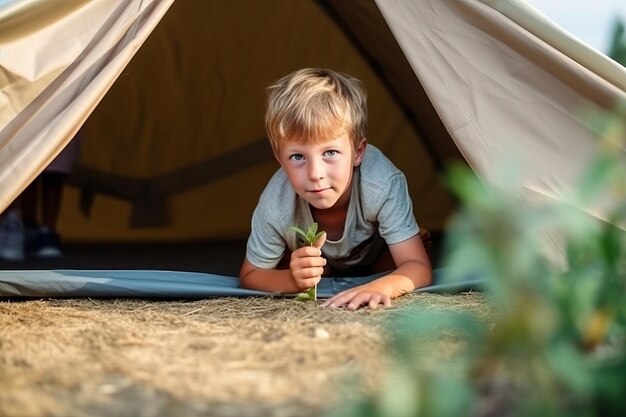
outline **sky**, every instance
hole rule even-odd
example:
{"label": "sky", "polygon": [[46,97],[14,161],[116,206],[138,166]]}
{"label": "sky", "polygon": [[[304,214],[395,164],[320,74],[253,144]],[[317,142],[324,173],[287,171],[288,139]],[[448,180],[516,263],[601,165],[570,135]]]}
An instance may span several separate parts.
{"label": "sky", "polygon": [[608,49],[615,19],[619,16],[626,24],[626,0],[525,0],[569,32],[594,48],[606,53]]}

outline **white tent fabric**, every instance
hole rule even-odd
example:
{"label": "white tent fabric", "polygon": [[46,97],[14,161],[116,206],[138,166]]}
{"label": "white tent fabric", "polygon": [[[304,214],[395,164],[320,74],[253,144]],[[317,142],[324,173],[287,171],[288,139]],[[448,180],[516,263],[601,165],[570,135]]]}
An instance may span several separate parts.
{"label": "white tent fabric", "polygon": [[0,8],[0,186],[0,211],[4,210],[20,193],[65,147],[99,102],[171,5],[173,0],[73,0],[60,2],[18,1],[10,3]]}
{"label": "white tent fabric", "polygon": [[[377,5],[444,125],[457,147],[480,178],[491,184],[515,189],[522,204],[530,207],[552,200],[567,201],[581,171],[596,148],[598,133],[581,113],[587,110],[606,112],[626,104],[626,70],[571,36],[522,1],[470,0],[377,0]],[[64,147],[97,105],[172,4],[174,0],[66,0],[58,3],[22,0],[0,7],[0,210],[6,208]],[[580,209],[605,221],[611,201],[599,201],[593,206]],[[557,238],[545,231],[550,250],[558,254],[562,247]],[[356,5],[341,4],[346,8],[362,12]]]}
{"label": "white tent fabric", "polygon": [[[584,115],[584,111],[623,107],[626,102],[626,70],[613,61],[575,39],[522,1],[503,1],[377,0],[378,4],[451,136],[472,168],[487,182],[516,190],[522,204],[530,207],[553,200],[568,202],[583,170],[597,150],[598,134]],[[596,217],[608,222],[608,208],[613,206],[611,201],[602,200],[591,207],[579,207]],[[557,259],[563,256],[559,237],[544,229],[546,241]],[[622,153],[626,153],[626,143],[621,143]]]}
{"label": "white tent fabric", "polygon": [[508,18],[561,52],[565,55],[623,91],[626,91],[626,75],[623,66],[610,59],[605,55],[592,48],[563,29],[524,0],[481,0]]}

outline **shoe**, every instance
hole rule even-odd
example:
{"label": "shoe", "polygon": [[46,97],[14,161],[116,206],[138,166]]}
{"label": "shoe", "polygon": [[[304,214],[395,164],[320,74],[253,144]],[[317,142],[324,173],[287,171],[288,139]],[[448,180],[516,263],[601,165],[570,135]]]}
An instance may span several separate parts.
{"label": "shoe", "polygon": [[38,223],[27,219],[23,219],[24,235],[24,239],[25,250],[27,254],[32,254],[34,246],[41,227]]}
{"label": "shoe", "polygon": [[60,245],[60,238],[58,234],[51,230],[45,227],[40,227],[37,234],[34,238],[31,251],[32,255],[39,258],[57,258],[62,256],[62,251]]}
{"label": "shoe", "polygon": [[25,257],[24,243],[25,239],[24,232],[24,228],[21,217],[19,212],[11,210],[7,212],[2,216],[0,218],[0,259],[12,261],[23,261]]}
{"label": "shoe", "polygon": [[58,234],[51,230],[45,227],[41,227],[34,239],[32,251],[32,255],[39,258],[56,258],[62,256],[62,251],[60,245],[60,238]]}

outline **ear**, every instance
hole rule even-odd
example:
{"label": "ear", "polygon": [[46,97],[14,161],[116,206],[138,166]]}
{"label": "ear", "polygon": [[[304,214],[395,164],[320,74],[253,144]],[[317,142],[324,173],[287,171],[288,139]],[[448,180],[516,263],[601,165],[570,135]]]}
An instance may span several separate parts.
{"label": "ear", "polygon": [[355,167],[360,165],[366,149],[367,145],[367,138],[363,137],[360,141],[355,151],[355,157],[353,165]]}
{"label": "ear", "polygon": [[282,167],[282,163],[279,156],[278,152],[274,151],[273,154],[274,157],[280,166]]}

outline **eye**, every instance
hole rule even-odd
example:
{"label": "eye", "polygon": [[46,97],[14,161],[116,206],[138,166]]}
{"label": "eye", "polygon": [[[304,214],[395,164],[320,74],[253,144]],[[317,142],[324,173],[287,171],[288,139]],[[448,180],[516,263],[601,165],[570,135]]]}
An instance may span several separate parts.
{"label": "eye", "polygon": [[300,161],[304,160],[304,156],[301,154],[293,154],[289,156],[289,160],[296,161]]}
{"label": "eye", "polygon": [[336,150],[328,150],[324,152],[323,156],[326,157],[332,157],[336,156],[339,152]]}

